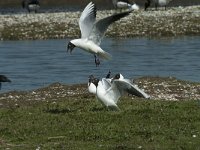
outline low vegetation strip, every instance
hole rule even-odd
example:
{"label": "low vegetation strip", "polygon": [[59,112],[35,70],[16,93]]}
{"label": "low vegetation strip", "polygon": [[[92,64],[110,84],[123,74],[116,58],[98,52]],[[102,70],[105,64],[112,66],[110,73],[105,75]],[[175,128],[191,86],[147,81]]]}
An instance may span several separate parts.
{"label": "low vegetation strip", "polygon": [[150,150],[157,149],[200,149],[199,141],[200,131],[200,83],[196,83],[178,80],[174,78],[147,77],[144,77],[133,80],[142,88],[151,96],[151,99],[144,99],[128,95],[121,98],[118,104],[120,111],[109,111],[100,104],[96,99],[94,95],[88,93],[86,84],[68,85],[64,85],[59,83],[55,83],[49,86],[30,91],[16,91],[0,94],[0,149],[78,149],[146,149]]}
{"label": "low vegetation strip", "polygon": [[[136,12],[132,12],[129,16],[120,20],[110,27],[106,35],[110,37],[125,37],[148,36],[169,36],[192,35],[200,35],[200,6],[189,6],[187,7],[171,7],[165,12],[161,7],[159,11],[154,11],[153,7],[151,11],[145,11],[141,10]],[[36,39],[62,38],[69,38],[81,36],[78,25],[78,20],[80,16],[80,12],[66,12],[64,13],[49,13],[27,14],[22,14],[0,15],[0,40],[13,40]],[[103,11],[97,11],[97,18],[101,18],[105,17],[114,13],[114,10],[107,10]]]}
{"label": "low vegetation strip", "polygon": [[7,108],[0,108],[0,149],[68,149],[144,149],[148,150],[159,149],[199,149],[200,147],[199,140],[200,132],[200,105],[199,101],[154,101],[127,97],[121,99],[119,104],[121,111],[116,112],[108,111],[100,105],[100,103],[96,101],[94,96],[81,96],[75,97],[60,98],[55,100],[37,101],[32,100],[28,101],[12,101]]}

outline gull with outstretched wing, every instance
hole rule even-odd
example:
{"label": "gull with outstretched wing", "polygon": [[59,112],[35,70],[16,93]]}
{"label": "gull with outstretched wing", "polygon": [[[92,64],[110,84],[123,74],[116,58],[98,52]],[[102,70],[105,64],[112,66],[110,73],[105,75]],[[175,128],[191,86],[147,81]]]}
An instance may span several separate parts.
{"label": "gull with outstretched wing", "polygon": [[102,40],[107,29],[109,25],[118,20],[128,15],[131,11],[129,11],[112,15],[102,19],[96,21],[96,7],[94,3],[90,2],[85,8],[83,11],[79,20],[79,25],[81,32],[81,38],[72,40],[68,43],[67,50],[68,51],[72,52],[72,50],[76,47],[78,47],[89,53],[93,54],[95,58],[95,63],[97,67],[100,64],[99,57],[107,60],[110,59],[111,59],[111,55],[103,50],[100,46],[101,40]]}
{"label": "gull with outstretched wing", "polygon": [[120,97],[124,95],[126,93],[131,94],[136,96],[145,98],[149,99],[150,97],[149,95],[142,90],[136,85],[132,83],[129,79],[125,79],[121,74],[116,74],[113,79],[103,78],[100,80],[96,78],[95,79],[93,75],[89,80],[88,89],[90,93],[95,94],[98,100],[104,105],[108,108],[113,110],[117,110],[119,109],[117,105],[117,103]]}

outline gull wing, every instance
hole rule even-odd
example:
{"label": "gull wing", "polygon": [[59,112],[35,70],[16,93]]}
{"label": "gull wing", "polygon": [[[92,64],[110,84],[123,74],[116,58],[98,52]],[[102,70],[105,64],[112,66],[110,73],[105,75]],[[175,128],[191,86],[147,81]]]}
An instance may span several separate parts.
{"label": "gull wing", "polygon": [[130,80],[126,79],[117,79],[113,80],[113,83],[116,84],[117,87],[121,93],[127,92],[127,93],[135,95],[139,97],[148,98],[149,98],[151,97],[147,94],[136,85],[133,84]]}
{"label": "gull wing", "polygon": [[119,99],[123,94],[123,92],[119,90],[119,89],[115,83],[114,84],[112,83],[111,82],[109,79],[106,79],[106,80],[108,83],[110,87],[107,89],[106,90],[105,97],[109,98],[107,99],[112,99],[115,103],[116,105]]}
{"label": "gull wing", "polygon": [[96,22],[92,29],[92,30],[89,36],[89,39],[93,41],[95,44],[100,45],[102,38],[103,38],[106,31],[109,25],[110,25],[116,21],[117,21],[124,17],[128,15],[131,11],[129,11],[125,12],[116,14],[113,15],[102,19]]}
{"label": "gull wing", "polygon": [[105,95],[108,99],[112,99],[115,103],[116,105],[119,99],[122,95],[121,93],[115,84],[111,84],[113,85],[108,89],[106,90],[106,94]]}
{"label": "gull wing", "polygon": [[94,23],[96,19],[96,7],[94,3],[90,2],[85,8],[83,11],[79,20],[79,25],[81,32],[81,38],[87,38],[89,35],[94,25]]}
{"label": "gull wing", "polygon": [[111,83],[109,79],[103,78],[102,79],[102,84],[104,89],[107,90],[111,87]]}

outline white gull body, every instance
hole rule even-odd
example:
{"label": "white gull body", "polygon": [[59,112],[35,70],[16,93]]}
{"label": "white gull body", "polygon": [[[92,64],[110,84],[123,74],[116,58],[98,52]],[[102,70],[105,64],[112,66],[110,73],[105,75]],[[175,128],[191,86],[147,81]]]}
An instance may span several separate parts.
{"label": "white gull body", "polygon": [[[93,75],[90,75],[89,78],[88,85],[88,89],[89,93],[95,94],[96,96],[96,85],[94,84],[95,80],[98,80],[96,77],[95,79]],[[97,82],[99,81],[95,81]]]}
{"label": "white gull body", "polygon": [[145,98],[149,98],[151,97],[142,90],[137,87],[137,85],[135,85],[128,79],[124,79],[124,78],[121,74],[117,74],[113,79],[110,79],[102,78],[102,80],[96,80],[94,83],[92,79],[92,82],[88,87],[89,92],[94,94],[95,93],[98,100],[105,106],[110,109],[115,110],[119,110],[117,103],[120,97],[127,93],[141,97]]}

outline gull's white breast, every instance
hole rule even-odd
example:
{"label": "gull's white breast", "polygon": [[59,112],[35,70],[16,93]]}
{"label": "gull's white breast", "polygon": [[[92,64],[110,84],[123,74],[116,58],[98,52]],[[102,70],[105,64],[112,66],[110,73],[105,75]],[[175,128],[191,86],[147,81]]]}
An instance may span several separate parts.
{"label": "gull's white breast", "polygon": [[89,93],[91,93],[96,95],[96,86],[92,83],[88,83],[88,89]]}

